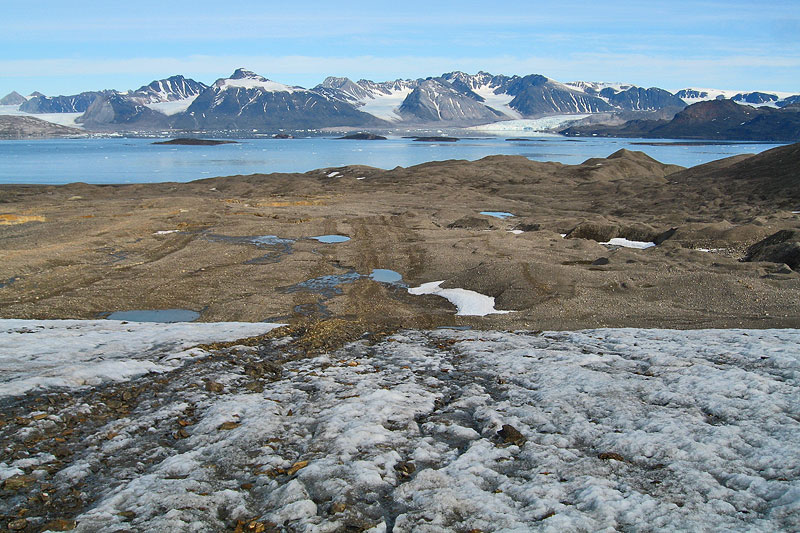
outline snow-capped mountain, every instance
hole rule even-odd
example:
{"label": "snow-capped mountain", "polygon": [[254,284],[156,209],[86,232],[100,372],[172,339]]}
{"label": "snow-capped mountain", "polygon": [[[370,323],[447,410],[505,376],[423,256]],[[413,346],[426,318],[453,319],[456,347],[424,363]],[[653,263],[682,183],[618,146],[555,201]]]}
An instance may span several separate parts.
{"label": "snow-capped mountain", "polygon": [[368,113],[380,119],[392,122],[397,122],[403,120],[397,111],[407,97],[419,84],[422,80],[397,80],[378,83],[363,79],[355,82],[345,77],[328,77],[319,85],[313,88],[314,91],[324,95],[329,98],[336,99],[352,104],[361,111]]}
{"label": "snow-capped mountain", "polygon": [[745,92],[733,90],[725,90],[705,88],[697,88],[693,87],[680,90],[675,93],[676,96],[682,99],[685,103],[690,105],[698,102],[716,100],[729,99],[741,104],[756,106],[783,107],[792,103],[798,100],[798,94],[783,92],[773,92],[759,91]]}
{"label": "snow-capped mountain", "polygon": [[177,75],[161,80],[156,80],[147,85],[143,86],[137,90],[129,93],[129,97],[143,104],[151,104],[183,100],[195,97],[209,87],[192,79],[188,79],[181,75]]}
{"label": "snow-capped mountain", "polygon": [[38,93],[25,97],[13,92],[4,98],[1,105],[14,106],[13,113],[87,113],[96,99],[101,102],[83,118],[84,123],[121,129],[146,128],[261,130],[383,126],[394,124],[472,126],[513,119],[531,119],[557,115],[583,115],[597,113],[626,114],[626,118],[660,118],[668,120],[687,105],[708,100],[727,99],[742,105],[781,108],[800,102],[800,95],[766,91],[743,92],[691,87],[674,93],[655,87],[645,88],[625,83],[575,81],[564,83],[536,74],[521,76],[496,75],[483,71],[472,74],[456,71],[424,79],[399,79],[381,82],[362,79],[355,81],[345,77],[329,77],[312,89],[284,84],[239,68],[229,78],[220,78],[210,86],[178,75],[152,82],[134,91],[89,91],[77,95],[48,97]]}
{"label": "snow-capped mountain", "polygon": [[485,105],[472,95],[458,91],[452,84],[440,79],[430,79],[422,82],[407,96],[398,110],[398,114],[410,122],[436,122],[440,121],[459,122],[490,121],[507,118],[504,114]]}
{"label": "snow-capped mountain", "polygon": [[84,113],[96,98],[105,94],[115,93],[117,91],[88,91],[76,95],[48,97],[49,96],[34,96],[22,104],[19,109],[24,112],[31,113]]}
{"label": "snow-capped mountain", "polygon": [[268,79],[244,69],[238,69],[228,78],[221,78],[200,94],[183,113],[177,116],[174,125],[177,129],[221,129],[318,128],[332,126],[360,126],[377,125],[383,122],[374,116],[357,110],[353,105],[301,87],[285,85]]}
{"label": "snow-capped mountain", "polygon": [[119,93],[112,92],[100,96],[95,99],[84,114],[77,118],[76,122],[89,129],[101,130],[125,128],[127,126],[134,127],[138,129],[163,129],[169,127],[169,118],[162,113],[155,111],[131,98]]}

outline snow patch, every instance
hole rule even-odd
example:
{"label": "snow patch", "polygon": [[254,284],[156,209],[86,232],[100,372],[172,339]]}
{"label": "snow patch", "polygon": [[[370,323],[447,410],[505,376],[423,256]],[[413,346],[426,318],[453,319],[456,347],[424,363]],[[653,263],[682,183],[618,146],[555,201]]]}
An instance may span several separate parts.
{"label": "snow patch", "polygon": [[180,365],[182,360],[197,357],[198,353],[188,349],[194,345],[216,341],[227,341],[266,333],[280,324],[266,323],[129,323],[112,320],[85,321],[81,320],[30,320],[0,319],[0,397],[19,395],[33,389],[94,385],[107,381],[125,381],[135,376],[151,372],[166,372]]}
{"label": "snow patch", "polygon": [[623,238],[613,238],[606,242],[601,242],[600,244],[615,246],[619,246],[628,248],[643,249],[651,248],[656,246],[655,242],[635,241],[630,240]]}
{"label": "snow patch", "polygon": [[170,116],[186,111],[191,104],[195,101],[198,95],[192,97],[178,100],[144,104],[149,108],[165,115]]}
{"label": "snow patch", "polygon": [[496,310],[494,306],[495,301],[494,297],[487,296],[474,291],[459,288],[449,289],[444,289],[439,287],[445,280],[425,283],[415,288],[409,288],[408,293],[415,295],[422,295],[431,294],[443,297],[457,307],[457,315],[466,316],[485,316],[489,314],[506,314],[512,312],[505,310]]}

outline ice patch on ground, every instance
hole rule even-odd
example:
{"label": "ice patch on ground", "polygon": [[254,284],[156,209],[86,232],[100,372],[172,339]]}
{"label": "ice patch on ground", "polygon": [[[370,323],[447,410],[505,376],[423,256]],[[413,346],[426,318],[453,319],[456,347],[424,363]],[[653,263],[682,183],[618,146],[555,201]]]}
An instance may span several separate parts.
{"label": "ice patch on ground", "polygon": [[[237,521],[276,524],[291,531],[342,531],[356,524],[362,529],[405,531],[798,531],[800,522],[800,400],[800,330],[672,330],[600,329],[573,332],[405,331],[377,344],[355,342],[336,352],[287,362],[279,375],[254,392],[234,385],[251,379],[246,368],[237,364],[248,352],[229,354],[233,363],[201,364],[173,373],[165,394],[120,421],[113,420],[85,437],[87,445],[82,454],[51,464],[53,493],[70,491],[78,479],[95,500],[77,518],[79,531],[216,531],[233,529]],[[193,414],[180,441],[163,436],[166,428],[176,428],[188,405]],[[227,384],[224,392],[211,392],[193,385],[207,378]],[[273,347],[260,352],[259,359],[271,362],[277,353]],[[0,463],[2,476],[24,468]]]}

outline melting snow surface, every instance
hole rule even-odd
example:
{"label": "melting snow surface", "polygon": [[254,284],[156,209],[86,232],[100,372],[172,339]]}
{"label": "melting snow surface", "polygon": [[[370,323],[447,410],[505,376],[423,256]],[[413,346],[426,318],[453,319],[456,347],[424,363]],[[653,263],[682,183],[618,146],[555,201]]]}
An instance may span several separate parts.
{"label": "melting snow surface", "polygon": [[[601,329],[573,332],[405,331],[377,344],[354,343],[335,353],[286,362],[278,378],[265,382],[263,391],[251,392],[240,385],[250,379],[242,366],[201,364],[171,373],[168,389],[158,402],[143,401],[127,418],[112,420],[86,435],[84,452],[59,461],[47,454],[0,465],[3,478],[41,464],[57,491],[69,491],[78,481],[96,500],[77,518],[79,531],[221,531],[257,517],[293,531],[340,531],[355,523],[372,531],[423,532],[460,531],[797,531],[800,527],[800,341],[799,330],[671,330]],[[17,344],[14,350],[35,366],[31,345],[63,346],[67,331],[72,342],[95,333],[96,323],[72,321],[69,327],[46,326],[31,342]],[[189,405],[194,413],[183,440],[169,440],[166,430],[173,431]],[[2,330],[38,328],[42,321],[3,321]],[[210,392],[193,385],[207,378],[227,385],[223,393]],[[40,431],[56,422],[44,418],[16,431]],[[519,438],[503,438],[498,433],[507,424],[519,431]],[[101,337],[79,341],[88,350],[100,350]],[[168,326],[150,326],[150,339],[159,338]],[[225,324],[201,324],[209,337]],[[60,357],[61,369],[69,369],[68,357]],[[180,347],[162,353],[180,355]]]}
{"label": "melting snow surface", "polygon": [[197,356],[196,350],[188,350],[191,346],[212,341],[232,340],[264,333],[279,325],[266,323],[179,323],[159,324],[124,322],[113,320],[86,321],[76,320],[37,320],[0,320],[0,397],[22,394],[32,389],[94,385],[110,380],[123,381],[148,372],[167,372],[180,365],[181,360]]}
{"label": "melting snow surface", "polygon": [[408,293],[415,295],[433,294],[445,298],[457,307],[457,315],[468,316],[484,316],[490,314],[506,314],[512,312],[505,310],[495,310],[494,305],[495,301],[494,297],[487,296],[474,291],[459,288],[449,289],[440,288],[440,286],[445,280],[425,283],[415,288],[409,288]]}

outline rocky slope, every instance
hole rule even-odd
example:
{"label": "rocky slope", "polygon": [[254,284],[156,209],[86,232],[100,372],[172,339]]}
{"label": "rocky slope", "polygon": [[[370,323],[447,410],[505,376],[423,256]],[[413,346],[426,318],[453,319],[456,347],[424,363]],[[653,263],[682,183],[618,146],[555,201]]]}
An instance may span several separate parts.
{"label": "rocky slope", "polygon": [[26,98],[15,91],[12,92],[3,97],[0,101],[0,105],[20,105],[26,102],[27,100]]}
{"label": "rocky slope", "polygon": [[78,136],[82,136],[87,133],[81,130],[47,122],[33,117],[21,116],[8,116],[0,115],[0,139],[14,139],[37,138]]}
{"label": "rocky slope", "polygon": [[570,136],[595,136],[694,139],[747,140],[776,141],[800,141],[800,107],[793,105],[778,109],[741,105],[729,100],[712,100],[693,104],[675,115],[672,120],[633,120],[619,126],[606,126],[600,125],[576,126],[565,129],[561,133]]}

